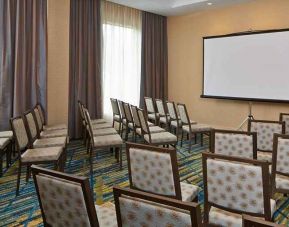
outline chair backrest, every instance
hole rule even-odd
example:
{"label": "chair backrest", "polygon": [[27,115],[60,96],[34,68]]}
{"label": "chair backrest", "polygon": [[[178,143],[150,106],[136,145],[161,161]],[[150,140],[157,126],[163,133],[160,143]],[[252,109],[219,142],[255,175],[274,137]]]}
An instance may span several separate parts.
{"label": "chair backrest", "polygon": [[285,122],[285,134],[289,134],[289,113],[281,113],[280,112],[279,121],[281,121]]}
{"label": "chair backrest", "polygon": [[[276,174],[284,176],[289,178],[289,135],[279,134],[274,134],[274,139],[272,165],[272,175],[273,189],[275,189],[275,180]],[[282,187],[282,190],[280,187],[280,191],[281,193],[284,189],[284,193],[289,193],[289,185],[286,187]]]}
{"label": "chair backrest", "polygon": [[150,134],[150,132],[147,120],[145,117],[144,112],[143,110],[138,108],[138,114],[141,125],[141,127],[143,134]]}
{"label": "chair backrest", "polygon": [[179,111],[181,122],[182,120],[182,124],[186,125],[190,123],[190,119],[187,111],[186,106],[187,105],[183,104],[178,103],[177,106]]}
{"label": "chair backrest", "polygon": [[254,120],[249,120],[248,123],[248,131],[251,132],[257,132],[257,149],[261,151],[265,151],[272,152],[273,148],[273,137],[274,133],[280,134],[284,134],[285,132],[285,124],[284,122],[276,121]]}
{"label": "chair backrest", "polygon": [[125,115],[124,104],[123,106],[124,102],[120,100],[118,100],[118,103],[121,115],[122,119],[125,119]]}
{"label": "chair backrest", "polygon": [[160,227],[177,226],[187,226],[196,227],[201,226],[201,218],[200,205],[196,203],[192,202],[185,202],[178,200],[161,196],[155,195],[149,193],[141,192],[131,189],[126,189],[118,187],[114,187],[113,190],[117,217],[118,227],[127,226],[132,223],[136,226],[156,226]]}
{"label": "chair backrest", "polygon": [[81,118],[82,121],[86,120],[85,119],[84,113],[83,110],[83,105],[81,101],[79,99],[78,102],[78,106]]}
{"label": "chair backrest", "polygon": [[150,113],[154,113],[156,112],[155,109],[154,103],[152,98],[150,97],[144,97],[145,109],[148,114]]}
{"label": "chair backrest", "polygon": [[24,113],[24,119],[26,122],[28,134],[28,137],[29,135],[31,146],[35,140],[36,140],[38,135],[38,131],[35,118],[32,113],[32,111],[27,111],[29,112]]}
{"label": "chair backrest", "polygon": [[18,150],[20,152],[28,148],[29,144],[29,140],[26,127],[23,119],[22,116],[18,116],[20,117],[17,117],[10,119],[10,122],[11,126]]}
{"label": "chair backrest", "polygon": [[125,111],[125,117],[129,123],[133,123],[134,121],[133,122],[133,117],[131,112],[130,105],[129,103],[123,103],[124,113]]}
{"label": "chair backrest", "polygon": [[161,116],[166,116],[167,113],[164,105],[163,100],[159,99],[155,99],[157,110],[157,111],[160,115]]}
{"label": "chair backrest", "polygon": [[134,123],[137,128],[141,128],[140,118],[139,120],[139,118],[137,109],[139,109],[135,106],[131,105],[131,109],[133,117]]}
{"label": "chair backrest", "polygon": [[118,104],[118,100],[113,98],[110,98],[112,107],[113,115],[119,115],[120,117],[120,112]]}
{"label": "chair backrest", "polygon": [[203,166],[204,194],[205,196],[204,211],[205,222],[208,222],[208,214],[211,206],[217,207],[221,207],[221,209],[237,213],[252,214],[255,216],[265,217],[266,221],[271,219],[270,199],[271,192],[269,174],[269,163],[265,161],[226,156],[212,153],[204,152],[202,156]]}
{"label": "chair backrest", "polygon": [[99,225],[90,187],[88,178],[80,177],[46,169],[33,165],[31,168],[35,184],[43,220],[45,226],[93,226],[98,227]]}
{"label": "chair backrest", "polygon": [[39,104],[36,105],[39,111],[41,119],[43,126],[45,123],[45,119],[44,114],[45,116],[42,106]]}
{"label": "chair backrest", "polygon": [[211,131],[211,146],[210,148],[211,152],[224,155],[241,157],[246,158],[257,159],[257,133],[255,132],[247,132],[227,130],[221,130],[215,129]]}
{"label": "chair backrest", "polygon": [[178,120],[178,116],[175,104],[174,102],[167,101],[166,103],[168,112],[171,120]]}
{"label": "chair backrest", "polygon": [[42,122],[40,113],[38,108],[37,107],[36,105],[33,109],[33,113],[35,117],[39,131],[42,131],[43,129],[43,124]]}
{"label": "chair backrest", "polygon": [[85,120],[88,127],[89,136],[90,138],[92,147],[94,147],[94,142],[93,129],[91,120],[90,115],[88,109],[84,108],[83,109],[85,117]]}
{"label": "chair backrest", "polygon": [[263,220],[259,218],[254,217],[249,215],[242,215],[243,225],[241,226],[246,227],[285,227],[285,225],[281,225],[271,222]]}
{"label": "chair backrest", "polygon": [[176,150],[174,149],[161,148],[147,145],[131,143],[126,143],[126,150],[128,166],[129,178],[131,188],[156,194],[170,197],[178,199],[182,199],[178,169]]}

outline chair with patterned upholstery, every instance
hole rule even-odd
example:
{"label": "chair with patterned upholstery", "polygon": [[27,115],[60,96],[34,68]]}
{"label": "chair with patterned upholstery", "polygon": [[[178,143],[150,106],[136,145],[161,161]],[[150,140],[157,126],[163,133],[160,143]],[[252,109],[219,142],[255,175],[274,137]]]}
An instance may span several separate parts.
{"label": "chair with patterned upholstery", "polygon": [[124,107],[124,102],[120,100],[118,100],[118,103],[121,115],[121,127],[120,136],[123,137],[123,132],[126,126],[127,119],[126,118]]}
{"label": "chair with patterned upholstery", "polygon": [[154,100],[150,97],[144,97],[144,101],[145,113],[146,111],[148,121],[150,121],[156,125],[158,125],[159,121],[159,114],[157,112],[155,108]]}
{"label": "chair with patterned upholstery", "polygon": [[122,139],[119,134],[115,134],[103,135],[96,136],[93,131],[93,125],[92,125],[89,113],[87,109],[84,109],[84,113],[86,117],[88,124],[89,138],[90,136],[89,148],[88,150],[90,158],[90,167],[92,172],[92,154],[94,150],[110,148],[110,149],[114,149],[115,147],[115,153],[117,160],[118,161],[120,165],[120,169],[122,169],[122,146],[123,142]]}
{"label": "chair with patterned upholstery", "polygon": [[208,125],[196,123],[195,121],[190,120],[185,104],[182,104],[178,103],[177,105],[182,123],[182,130],[181,147],[183,142],[184,133],[188,135],[189,139],[189,151],[191,151],[191,150],[193,135],[196,143],[197,134],[200,134],[201,136],[201,146],[203,146],[203,134],[208,134],[210,138],[210,132],[212,128]]}
{"label": "chair with patterned upholstery", "polygon": [[279,120],[280,121],[285,122],[285,134],[289,134],[289,113],[280,113]]}
{"label": "chair with patterned upholstery", "polygon": [[256,120],[249,120],[248,123],[248,131],[251,132],[257,132],[257,159],[259,160],[263,160],[267,161],[271,163],[272,161],[273,141],[273,139],[274,133],[281,134],[285,134],[285,122],[276,121]]}
{"label": "chair with patterned upholstery", "polygon": [[32,170],[34,180],[40,207],[44,226],[60,226],[99,227],[117,227],[116,212],[113,203],[106,203],[102,205],[95,205],[93,199],[93,194],[89,186],[89,182],[88,178],[58,172],[50,170],[33,165]]}
{"label": "chair with patterned upholstery", "polygon": [[169,114],[167,112],[166,108],[165,108],[163,100],[159,99],[155,99],[155,100],[157,111],[159,115],[159,125],[161,126],[165,126],[163,127],[167,130],[169,130],[169,125],[170,121]]}
{"label": "chair with patterned upholstery", "polygon": [[3,158],[5,155],[6,153],[6,168],[7,170],[11,163],[12,144],[12,140],[9,138],[0,138],[0,177],[2,176],[3,172]]}
{"label": "chair with patterned upholstery", "polygon": [[29,112],[24,113],[24,121],[27,126],[28,135],[29,141],[30,143],[29,148],[37,148],[52,147],[56,146],[56,147],[60,146],[64,148],[66,148],[67,142],[67,138],[66,136],[62,136],[49,138],[40,138],[37,129],[36,121],[35,117],[31,111],[27,111]]}
{"label": "chair with patterned upholstery", "polygon": [[134,135],[136,132],[135,133],[136,128],[134,122],[134,121],[131,110],[130,104],[128,103],[123,102],[123,106],[125,115],[126,122],[125,120],[126,130],[125,138],[126,142],[128,139],[128,135],[131,130],[133,132],[133,137],[136,135]]}
{"label": "chair with patterned upholstery", "polygon": [[273,193],[277,192],[287,194],[289,193],[289,135],[274,134],[273,152],[272,167],[272,179]]}
{"label": "chair with patterned upholstery", "polygon": [[112,109],[113,113],[113,127],[115,126],[115,122],[117,122],[119,127],[118,131],[119,131],[120,134],[122,122],[121,119],[121,115],[118,103],[118,100],[113,98],[110,98],[111,102]]}
{"label": "chair with patterned upholstery", "polygon": [[131,143],[126,143],[126,152],[128,165],[129,179],[131,189],[139,190],[180,200],[189,202],[192,201],[198,201],[198,197],[199,187],[191,184],[180,182],[177,159],[177,154],[175,149],[161,148],[147,145]]}
{"label": "chair with patterned upholstery", "polygon": [[257,136],[256,132],[249,132],[237,131],[227,130],[213,129],[211,132],[211,141],[210,151],[213,153],[224,155],[242,157],[244,158],[257,159]]}
{"label": "chair with patterned upholstery", "polygon": [[48,125],[45,124],[46,122],[44,115],[45,115],[42,107],[41,104],[37,104],[36,106],[38,109],[40,116],[41,122],[42,120],[43,130],[50,130],[63,129],[67,129],[67,125],[66,124],[62,124]]}
{"label": "chair with patterned upholstery", "polygon": [[146,143],[153,145],[161,145],[166,146],[164,145],[170,146],[168,145],[176,146],[177,141],[177,137],[169,132],[165,131],[154,133],[151,132],[151,127],[148,126],[148,123],[146,118],[145,117],[144,112],[142,109],[138,109],[138,114],[141,125],[141,132],[144,139]]}
{"label": "chair with patterned upholstery", "polygon": [[163,227],[197,227],[202,226],[201,214],[200,205],[196,203],[192,202],[185,202],[178,200],[139,191],[131,189],[126,189],[114,186],[113,189],[117,219],[118,227],[126,226]]}
{"label": "chair with patterned upholstery", "polygon": [[263,220],[259,218],[253,217],[249,215],[243,215],[243,223],[242,227],[285,227],[285,225],[282,225],[267,221]]}
{"label": "chair with patterned upholstery", "polygon": [[33,149],[29,149],[30,147],[29,142],[29,138],[27,132],[28,131],[25,125],[24,121],[22,117],[17,117],[10,120],[11,125],[16,143],[17,148],[19,157],[19,163],[17,181],[16,195],[20,194],[19,193],[20,182],[21,172],[21,168],[23,165],[27,167],[26,182],[28,181],[30,174],[30,166],[33,164],[50,163],[54,163],[54,168],[63,172],[66,159],[66,155],[65,150],[62,146],[49,147]]}
{"label": "chair with patterned upholstery", "polygon": [[3,138],[8,138],[11,142],[11,146],[13,147],[11,147],[14,157],[16,153],[15,146],[15,141],[13,135],[13,131],[11,130],[7,131],[0,131],[0,139]]}
{"label": "chair with patterned upholstery", "polygon": [[220,226],[227,226],[242,227],[242,214],[248,214],[257,217],[263,218],[267,221],[271,221],[276,208],[276,200],[270,199],[271,193],[269,167],[269,163],[265,161],[256,160],[244,158],[234,157],[205,152],[202,154],[203,170],[204,194],[204,224],[212,224]]}

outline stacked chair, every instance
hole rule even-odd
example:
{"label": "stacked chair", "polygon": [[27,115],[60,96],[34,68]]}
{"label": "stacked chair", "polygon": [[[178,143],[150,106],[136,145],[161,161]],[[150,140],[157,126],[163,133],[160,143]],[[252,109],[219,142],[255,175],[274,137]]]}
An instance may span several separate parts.
{"label": "stacked chair", "polygon": [[166,109],[165,108],[165,104],[164,106],[163,100],[159,99],[155,99],[155,101],[157,109],[159,116],[159,125],[161,126],[163,125],[167,131],[168,129],[169,131],[170,119],[170,115],[168,114]]}
{"label": "stacked chair", "polygon": [[115,124],[117,121],[119,128],[118,130],[120,134],[122,122],[120,110],[119,108],[117,99],[112,98],[110,99],[111,101],[112,108],[113,114],[113,125],[111,126],[115,127]]}
{"label": "stacked chair", "polygon": [[158,125],[159,121],[159,116],[160,118],[159,114],[156,110],[154,102],[152,98],[150,97],[144,97],[144,104],[145,110],[148,120],[153,122],[156,125]]}

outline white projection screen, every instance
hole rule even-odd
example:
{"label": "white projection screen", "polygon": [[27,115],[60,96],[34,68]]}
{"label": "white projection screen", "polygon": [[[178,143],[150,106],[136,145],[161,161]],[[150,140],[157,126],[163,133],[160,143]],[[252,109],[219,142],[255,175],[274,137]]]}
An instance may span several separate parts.
{"label": "white projection screen", "polygon": [[209,37],[204,37],[204,64],[203,93],[201,97],[239,100],[260,101],[285,102],[289,102],[289,30],[269,31],[230,35]]}

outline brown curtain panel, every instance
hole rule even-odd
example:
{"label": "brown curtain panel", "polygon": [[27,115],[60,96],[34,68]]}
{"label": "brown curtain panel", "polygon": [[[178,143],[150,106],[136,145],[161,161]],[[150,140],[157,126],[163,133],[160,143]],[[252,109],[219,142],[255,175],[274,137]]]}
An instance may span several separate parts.
{"label": "brown curtain panel", "polygon": [[69,78],[69,135],[73,138],[80,138],[81,128],[80,115],[77,104],[78,100],[82,101],[88,108],[92,118],[98,118],[102,116],[101,89],[101,32],[100,9],[101,0],[71,0],[70,5],[70,55]]}
{"label": "brown curtain panel", "polygon": [[46,101],[47,47],[47,0],[0,0],[0,51],[1,49],[0,59],[0,130],[5,130],[9,129],[9,119],[14,116],[21,115],[27,110],[33,107],[37,103],[41,103],[46,110]]}
{"label": "brown curtain panel", "polygon": [[168,79],[168,71],[167,36],[167,21],[166,17],[146,12],[142,12],[142,55],[141,78],[140,107],[143,107],[144,103],[144,96],[163,99],[167,99]]}

